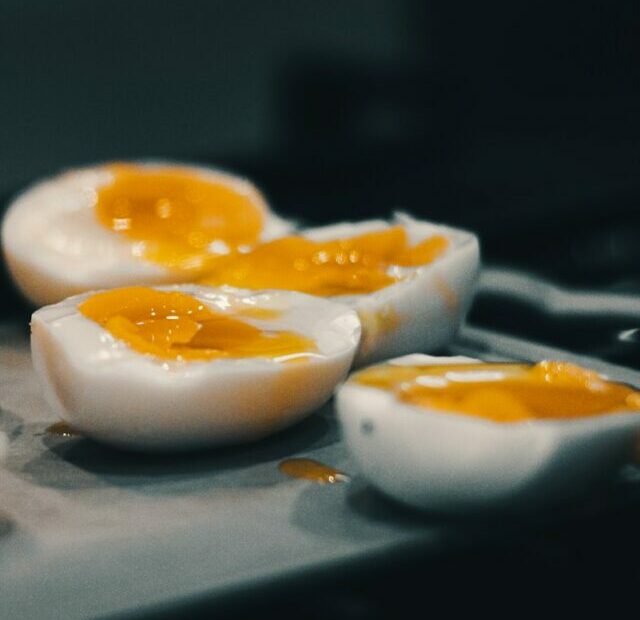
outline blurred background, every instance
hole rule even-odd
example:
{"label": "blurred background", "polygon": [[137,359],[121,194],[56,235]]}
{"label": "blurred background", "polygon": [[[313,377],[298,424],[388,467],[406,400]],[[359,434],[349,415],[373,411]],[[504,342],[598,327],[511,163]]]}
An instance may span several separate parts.
{"label": "blurred background", "polygon": [[[157,2],[145,0],[0,0],[0,196],[4,203],[25,184],[63,168],[103,160],[154,156],[202,161],[235,170],[254,178],[281,213],[312,223],[386,215],[399,208],[423,217],[473,229],[481,235],[486,265],[505,265],[552,279],[555,284],[621,293],[640,292],[640,175],[640,72],[640,4],[634,0],[567,1],[535,0],[475,2],[468,0],[172,0]],[[511,300],[495,304],[495,293],[479,296],[471,318],[485,325],[513,331],[525,329],[530,337],[584,349],[584,330],[594,332],[588,348],[614,360],[635,361],[638,341],[630,353],[629,334],[639,322],[600,317],[600,332],[570,317],[540,317]],[[18,307],[17,299],[5,285],[3,315]]]}
{"label": "blurred background", "polygon": [[640,5],[633,0],[570,2],[539,0],[476,2],[468,0],[269,0],[171,0],[89,0],[2,0],[0,19],[0,190],[5,196],[31,180],[69,166],[105,159],[158,156],[203,160],[238,170],[256,179],[280,211],[314,222],[387,214],[396,207],[481,232],[486,259],[507,261],[587,284],[603,283],[638,264],[637,218],[640,178],[637,173],[640,118],[639,44]]}
{"label": "blurred background", "polygon": [[[485,264],[539,277],[564,290],[585,289],[602,302],[599,311],[579,318],[570,311],[545,313],[533,303],[551,290],[525,287],[526,280],[490,279],[481,288],[470,317],[471,323],[639,367],[639,313],[606,313],[608,300],[640,293],[640,43],[640,4],[635,0],[566,1],[534,0],[475,2],[471,0],[169,0],[0,0],[0,195],[3,205],[26,184],[64,168],[96,161],[150,156],[202,161],[251,176],[265,191],[277,211],[311,224],[379,216],[401,208],[422,217],[472,229],[481,235]],[[462,575],[479,590],[495,578],[510,586],[550,573],[561,579],[572,570],[572,583],[583,596],[619,559],[603,541],[585,570],[581,559],[590,529],[585,525],[583,536],[543,546],[468,558],[417,568],[439,588]],[[270,603],[284,617],[296,607],[339,617],[375,617],[374,607],[392,612],[399,592],[410,601],[423,586],[411,564],[390,583],[386,571],[364,578],[349,590],[330,583],[332,597],[313,589]],[[7,283],[0,306],[4,317],[22,307]]]}

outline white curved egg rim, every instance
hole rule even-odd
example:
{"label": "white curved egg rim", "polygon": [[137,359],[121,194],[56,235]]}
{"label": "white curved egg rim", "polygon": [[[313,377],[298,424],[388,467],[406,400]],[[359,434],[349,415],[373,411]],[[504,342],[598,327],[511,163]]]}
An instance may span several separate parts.
{"label": "white curved egg rim", "polygon": [[[172,285],[150,286],[155,290],[170,292],[175,291],[192,295],[214,310],[225,312],[227,300],[235,298],[240,306],[282,310],[283,315],[273,319],[260,319],[244,316],[239,318],[254,326],[267,329],[278,323],[281,330],[290,330],[311,338],[318,345],[318,334],[322,326],[330,326],[331,332],[345,339],[336,350],[325,350],[299,355],[310,359],[324,359],[345,354],[351,348],[357,346],[360,334],[360,323],[354,311],[334,302],[292,291],[250,291],[226,286],[217,288],[203,287],[193,284],[176,284]],[[193,374],[206,368],[215,367],[241,369],[246,366],[251,368],[260,367],[269,368],[286,362],[286,358],[297,357],[296,355],[279,358],[258,357],[234,358],[223,358],[208,360],[168,360],[136,352],[124,342],[114,337],[100,325],[79,312],[78,305],[99,291],[92,291],[65,299],[61,302],[41,308],[32,314],[32,322],[41,321],[48,324],[62,320],[75,322],[85,333],[87,337],[108,345],[114,357],[110,359],[105,356],[99,360],[99,366],[105,369],[110,363],[119,365],[132,361],[136,364],[144,362],[152,373],[162,370],[167,372]],[[295,314],[307,307],[315,307],[319,320],[304,333],[292,323],[291,313]],[[285,307],[277,302],[278,298],[303,304],[298,307]],[[246,304],[247,299],[256,303]]]}
{"label": "white curved egg rim", "polygon": [[[100,225],[94,214],[96,190],[110,182],[112,175],[106,168],[111,161],[94,165],[71,169],[37,182],[18,194],[9,204],[2,223],[2,244],[5,255],[10,264],[18,263],[28,265],[42,274],[64,282],[68,288],[100,288],[140,282],[140,278],[148,278],[149,283],[177,282],[181,278],[180,273],[146,259],[135,251],[136,243]],[[265,198],[257,187],[248,179],[224,170],[185,162],[154,159],[150,160],[131,160],[124,163],[150,168],[176,167],[194,172],[203,178],[215,181],[222,180],[241,193],[252,197],[252,201],[264,215],[264,225],[260,239],[266,241],[285,234],[292,229],[293,225],[272,212]],[[60,251],[47,245],[40,246],[37,253],[32,251],[33,245],[43,238],[47,223],[54,222],[64,216],[66,212],[70,212],[72,225],[88,226],[90,234],[96,241],[96,247],[109,247],[108,254],[95,252],[76,256],[68,251],[69,239],[64,238],[65,251]],[[63,269],[74,259],[81,260],[72,271]],[[42,219],[43,215],[47,218],[34,229],[33,222]],[[105,267],[105,257],[111,259]]]}
{"label": "white curved egg rim", "polygon": [[417,420],[419,424],[429,425],[433,419],[442,420],[445,416],[452,426],[457,425],[466,427],[475,426],[507,433],[520,433],[523,429],[537,427],[541,430],[557,431],[562,429],[568,432],[583,431],[590,427],[594,432],[610,426],[615,426],[625,423],[629,420],[634,420],[640,429],[640,410],[623,410],[605,413],[599,415],[565,419],[560,418],[546,419],[532,419],[516,422],[502,423],[478,416],[472,416],[465,413],[407,404],[396,399],[393,394],[381,389],[368,386],[351,384],[347,383],[338,389],[356,392],[366,398],[370,398],[374,393],[376,399],[381,398],[381,408],[392,409],[396,412],[412,416]]}
{"label": "white curved egg rim", "polygon": [[[563,418],[528,419],[523,421],[504,423],[481,417],[453,411],[407,404],[396,399],[392,392],[379,388],[358,384],[350,379],[338,389],[355,389],[365,394],[376,394],[376,398],[383,395],[388,405],[392,405],[394,410],[400,410],[418,419],[429,420],[431,416],[451,418],[452,424],[474,425],[494,429],[500,429],[508,432],[514,429],[519,432],[522,428],[531,427],[549,428],[556,431],[558,427],[582,429],[589,427],[596,429],[610,425],[606,422],[613,419],[617,424],[621,419],[636,418],[640,429],[640,410],[623,410],[590,416]],[[433,356],[425,354],[415,353],[388,360],[383,363],[398,365],[439,365],[477,363],[482,364],[484,360],[462,356]],[[609,381],[606,376],[600,375],[602,379]]]}
{"label": "white curved egg rim", "polygon": [[[371,293],[333,296],[332,299],[355,307],[364,299],[382,303],[395,296],[401,288],[423,273],[440,267],[448,262],[459,252],[469,251],[475,255],[475,259],[479,262],[479,241],[475,234],[465,230],[424,220],[419,220],[404,212],[395,212],[390,221],[379,219],[356,222],[345,222],[300,230],[298,234],[315,241],[328,241],[338,239],[346,239],[368,233],[380,231],[399,225],[406,229],[410,245],[414,245],[433,236],[441,235],[447,238],[451,244],[442,254],[429,263],[412,267],[398,268],[393,272],[401,277],[398,281]],[[478,269],[478,263],[473,268]]]}
{"label": "white curved egg rim", "polygon": [[[302,235],[318,241],[340,238],[347,238],[399,225],[404,227],[412,244],[435,235],[444,235],[451,244],[440,257],[424,265],[404,268],[404,278],[377,291],[356,295],[342,295],[329,298],[358,310],[363,326],[363,336],[355,362],[355,367],[415,351],[432,351],[446,344],[458,329],[470,306],[480,267],[480,248],[477,236],[467,231],[443,225],[417,220],[406,214],[396,213],[392,221],[372,220],[355,223],[342,223],[300,231]],[[393,329],[380,328],[378,317],[390,312],[396,323]],[[452,308],[451,296],[456,298]]]}
{"label": "white curved egg rim", "polygon": [[[556,499],[569,482],[576,488],[624,463],[625,451],[632,447],[640,427],[640,411],[629,410],[582,418],[531,420],[515,423],[500,423],[488,419],[402,403],[389,391],[347,381],[336,392],[336,406],[344,437],[351,453],[366,477],[384,492],[402,502],[417,507],[456,512],[496,503],[539,499],[541,482],[547,481],[548,499]],[[480,362],[471,358],[447,358],[415,354],[388,361],[401,365]],[[376,442],[385,440],[367,438],[368,432],[387,434],[387,456]],[[385,471],[384,462],[393,464],[397,471]],[[400,450],[398,442],[405,442]],[[396,444],[396,451],[388,448]]]}
{"label": "white curved egg rim", "polygon": [[[316,342],[321,350],[291,363],[275,359],[254,357],[200,361],[169,361],[138,353],[113,337],[98,324],[78,313],[77,304],[92,293],[80,295],[36,312],[32,322],[32,357],[46,399],[54,412],[81,432],[107,443],[136,450],[183,449],[256,439],[289,425],[320,407],[331,395],[336,385],[344,379],[351,365],[360,335],[360,324],[355,312],[340,304],[289,291],[245,292],[225,287],[220,292],[206,289],[200,297],[229,296],[255,299],[263,296],[285,300],[294,307],[277,319],[243,319],[255,325],[270,324],[272,328],[300,330],[293,326],[295,318],[307,326],[305,335]],[[153,288],[194,293],[194,285],[175,285]],[[100,338],[106,355],[100,359]]]}

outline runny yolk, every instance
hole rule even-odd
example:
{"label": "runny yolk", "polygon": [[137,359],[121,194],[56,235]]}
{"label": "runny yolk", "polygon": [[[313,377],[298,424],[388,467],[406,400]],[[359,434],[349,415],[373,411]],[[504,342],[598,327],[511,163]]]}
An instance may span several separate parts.
{"label": "runny yolk", "polygon": [[305,458],[290,458],[282,461],[279,465],[279,470],[284,474],[292,478],[303,479],[315,482],[321,484],[333,484],[339,482],[348,482],[350,479],[348,475],[337,469],[314,460]]}
{"label": "runny yolk", "polygon": [[96,215],[101,224],[133,241],[139,242],[139,255],[149,260],[170,268],[198,273],[216,255],[210,251],[210,244],[220,241],[224,252],[242,245],[256,243],[263,226],[263,215],[256,195],[240,191],[226,182],[211,180],[188,169],[177,167],[147,167],[129,164],[113,164],[108,167],[114,180],[97,191]]}
{"label": "runny yolk", "polygon": [[439,366],[413,366],[385,365],[375,366],[358,373],[353,380],[359,384],[393,391],[400,401],[422,407],[487,418],[496,422],[519,422],[531,419],[555,419],[585,417],[627,410],[640,410],[640,393],[625,385],[607,381],[595,372],[566,362],[544,361],[534,365],[516,364],[470,364]]}
{"label": "runny yolk", "polygon": [[225,284],[252,289],[266,289],[271,288],[293,290],[324,296],[366,293],[381,289],[401,279],[399,275],[390,275],[388,271],[391,266],[408,267],[423,265],[434,260],[448,248],[448,239],[442,236],[434,236],[410,247],[405,229],[401,226],[393,226],[381,231],[373,232],[350,238],[318,242],[298,236],[281,238],[263,244],[246,253],[238,253],[222,257],[215,261],[201,283],[215,286]]}
{"label": "runny yolk", "polygon": [[314,352],[316,347],[313,341],[296,333],[284,331],[265,331],[227,314],[213,311],[193,296],[179,292],[167,292],[145,287],[129,287],[96,293],[80,304],[79,309],[84,316],[100,324],[116,338],[123,341],[137,352],[171,360],[208,360],[220,358],[265,357],[274,358]]}

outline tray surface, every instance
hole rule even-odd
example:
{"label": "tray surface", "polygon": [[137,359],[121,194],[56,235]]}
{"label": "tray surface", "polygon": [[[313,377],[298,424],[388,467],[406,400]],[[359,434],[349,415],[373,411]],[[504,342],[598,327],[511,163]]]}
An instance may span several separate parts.
{"label": "tray surface", "polygon": [[[45,430],[55,419],[44,404],[32,369],[25,326],[11,324],[0,329],[0,427],[10,438],[9,456],[0,473],[0,617],[74,619],[119,614],[203,595],[212,596],[343,563],[384,557],[387,553],[411,548],[433,553],[476,544],[497,534],[484,523],[455,524],[433,516],[415,514],[384,499],[362,482],[340,439],[331,403],[294,427],[260,443],[193,454],[148,456],[115,451],[83,438],[53,436]],[[637,373],[472,328],[464,328],[450,352],[494,359],[564,357],[598,367],[619,380],[637,382]],[[353,475],[351,483],[324,486],[285,477],[277,468],[281,460],[293,456],[310,457]]]}

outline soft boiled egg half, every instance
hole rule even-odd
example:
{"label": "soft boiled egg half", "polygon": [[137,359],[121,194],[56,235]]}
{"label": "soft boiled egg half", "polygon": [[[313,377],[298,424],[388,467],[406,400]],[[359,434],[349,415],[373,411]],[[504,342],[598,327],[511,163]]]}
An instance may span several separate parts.
{"label": "soft boiled egg half", "polygon": [[415,351],[434,351],[451,339],[468,309],[478,272],[479,250],[477,238],[471,233],[398,215],[392,223],[379,220],[339,224],[291,233],[292,226],[271,212],[259,191],[248,181],[218,170],[166,162],[109,163],[70,171],[30,187],[9,206],[2,228],[2,245],[7,264],[17,285],[34,304],[55,303],[70,295],[103,288],[195,282],[214,287],[225,285],[256,291],[276,289],[296,291],[333,299],[356,309],[362,324],[362,338],[355,362],[359,365]]}
{"label": "soft boiled egg half", "polygon": [[355,312],[344,305],[292,291],[279,291],[255,293],[190,285],[163,287],[127,287],[79,295],[35,311],[31,320],[33,362],[50,407],[80,433],[104,442],[130,449],[181,449],[257,439],[289,425],[323,404],[350,369],[360,335],[360,324]]}
{"label": "soft boiled egg half", "polygon": [[347,445],[366,478],[386,494],[411,506],[446,513],[504,507],[530,506],[576,498],[593,484],[610,478],[619,466],[631,459],[640,426],[640,393],[631,387],[609,381],[597,373],[565,362],[543,362],[536,364],[482,363],[475,359],[409,355],[355,373],[337,392],[337,409]]}
{"label": "soft boiled egg half", "polygon": [[201,283],[218,286],[224,284],[247,289],[278,289],[295,290],[338,301],[356,310],[362,323],[362,340],[356,359],[358,365],[414,351],[433,351],[450,340],[468,310],[479,268],[479,244],[475,235],[461,230],[417,220],[401,213],[391,222],[379,220],[339,224],[301,231],[295,235],[282,237],[263,243],[248,251],[231,253],[212,262]]}
{"label": "soft boiled egg half", "polygon": [[261,193],[247,180],[215,169],[167,162],[108,163],[69,171],[34,185],[15,199],[8,209],[2,226],[2,246],[10,272],[24,295],[37,305],[57,302],[70,295],[90,290],[137,284],[177,283],[195,280],[212,258],[284,234],[291,226],[270,211]]}

